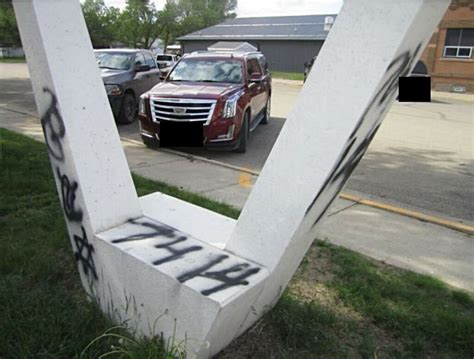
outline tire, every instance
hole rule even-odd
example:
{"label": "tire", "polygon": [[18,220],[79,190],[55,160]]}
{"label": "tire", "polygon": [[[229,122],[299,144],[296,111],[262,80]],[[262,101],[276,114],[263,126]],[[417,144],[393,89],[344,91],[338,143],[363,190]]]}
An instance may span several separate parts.
{"label": "tire", "polygon": [[151,148],[158,148],[159,146],[159,141],[153,138],[150,138],[145,136],[141,136],[142,140],[146,147]]}
{"label": "tire", "polygon": [[136,117],[137,112],[137,108],[136,101],[133,95],[129,93],[126,93],[123,98],[122,101],[120,109],[118,118],[118,122],[121,124],[130,124],[134,122]]}
{"label": "tire", "polygon": [[243,122],[239,137],[239,144],[235,151],[235,152],[240,153],[245,153],[247,148],[248,137],[249,133],[249,116],[247,111],[244,116]]}
{"label": "tire", "polygon": [[264,116],[260,123],[265,125],[269,123],[270,118],[271,106],[271,98],[269,95],[267,102],[267,103],[264,109]]}

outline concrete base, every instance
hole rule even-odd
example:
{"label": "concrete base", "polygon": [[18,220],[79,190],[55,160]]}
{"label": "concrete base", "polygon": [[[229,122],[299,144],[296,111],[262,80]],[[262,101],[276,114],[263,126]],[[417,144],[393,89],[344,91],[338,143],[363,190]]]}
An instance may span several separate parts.
{"label": "concrete base", "polygon": [[166,339],[173,338],[196,357],[206,357],[216,354],[248,326],[243,326],[269,275],[265,268],[221,249],[226,244],[235,225],[234,220],[163,194],[157,193],[140,198],[140,202],[145,216],[133,219],[124,224],[95,235],[96,261],[101,269],[98,280],[105,285],[99,287],[96,295],[103,310],[112,315],[117,322],[125,323],[131,331],[139,335],[151,336],[163,334]]}

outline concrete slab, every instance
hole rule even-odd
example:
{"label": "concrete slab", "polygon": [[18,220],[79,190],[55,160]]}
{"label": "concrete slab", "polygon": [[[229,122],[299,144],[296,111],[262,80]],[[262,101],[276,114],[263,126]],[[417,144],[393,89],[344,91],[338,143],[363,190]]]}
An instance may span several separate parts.
{"label": "concrete slab", "polygon": [[155,180],[163,181],[171,185],[194,192],[203,193],[217,189],[224,188],[238,184],[238,178],[235,171],[199,161],[184,160],[177,161],[152,165],[147,167],[139,167],[135,169],[136,173]]}

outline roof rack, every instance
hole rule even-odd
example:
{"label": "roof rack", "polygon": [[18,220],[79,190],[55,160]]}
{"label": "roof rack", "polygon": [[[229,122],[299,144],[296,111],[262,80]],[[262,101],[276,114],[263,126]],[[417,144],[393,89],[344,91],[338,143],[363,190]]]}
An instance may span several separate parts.
{"label": "roof rack", "polygon": [[202,50],[198,50],[200,51],[194,51],[189,54],[189,55],[208,54],[215,55],[213,54],[222,55],[238,55],[242,56],[253,55],[253,54],[257,55],[261,55],[263,54],[259,51],[253,51],[249,52],[243,51],[234,51],[230,50],[228,51],[224,50],[214,51]]}

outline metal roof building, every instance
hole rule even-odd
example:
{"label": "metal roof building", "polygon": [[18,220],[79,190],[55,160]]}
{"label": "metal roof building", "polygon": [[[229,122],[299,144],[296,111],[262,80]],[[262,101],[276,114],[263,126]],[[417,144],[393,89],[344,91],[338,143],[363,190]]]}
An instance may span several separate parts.
{"label": "metal roof building", "polygon": [[304,71],[304,63],[317,55],[337,15],[316,15],[269,17],[237,18],[188,34],[178,39],[182,43],[183,53],[205,50],[218,41],[225,41],[248,42],[260,50],[266,57],[271,69],[281,71],[300,72]]}

